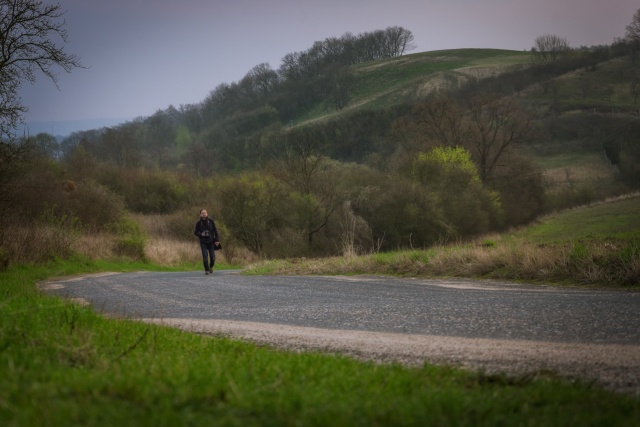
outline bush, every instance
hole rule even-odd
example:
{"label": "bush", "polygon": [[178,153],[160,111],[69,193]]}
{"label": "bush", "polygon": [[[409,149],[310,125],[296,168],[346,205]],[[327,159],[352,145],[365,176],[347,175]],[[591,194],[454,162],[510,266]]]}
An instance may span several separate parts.
{"label": "bush", "polygon": [[68,198],[70,201],[70,209],[82,224],[91,232],[106,230],[110,225],[119,222],[125,213],[124,202],[122,198],[106,187],[92,180],[87,180],[73,186],[73,190],[68,192]]}
{"label": "bush", "polygon": [[29,169],[20,177],[11,184],[12,192],[10,198],[13,202],[11,212],[16,216],[22,216],[23,219],[34,220],[38,219],[45,207],[49,207],[49,215],[53,212],[58,215],[65,213],[69,214],[71,209],[68,209],[65,187],[62,184],[61,174],[52,163],[40,159],[36,159],[29,165]]}
{"label": "bush", "polygon": [[128,217],[124,217],[117,223],[112,225],[112,231],[117,235],[116,250],[118,254],[138,260],[145,260],[145,247],[147,239],[147,236],[143,228],[139,223]]}
{"label": "bush", "polygon": [[14,263],[44,263],[56,258],[69,258],[73,253],[73,245],[80,233],[77,219],[69,215],[56,213],[56,207],[48,207],[37,220],[26,223],[19,218],[5,219],[7,227],[2,236],[2,250],[4,254],[0,254],[0,262],[5,264]]}
{"label": "bush", "polygon": [[[195,206],[181,209],[169,215],[155,217],[159,224],[156,228],[167,237],[190,242],[196,242],[197,238],[194,235],[194,227],[199,218],[199,211],[206,206]],[[219,232],[226,241],[229,237],[228,233],[224,232],[225,227],[222,223],[222,219],[216,209],[206,208],[210,216],[215,222]],[[148,218],[154,218],[151,216],[145,216]]]}
{"label": "bush", "polygon": [[268,177],[262,177],[256,174],[246,174],[236,178],[230,178],[220,182],[218,192],[220,199],[220,214],[222,219],[234,236],[248,248],[256,254],[260,254],[266,241],[265,237],[268,232],[278,227],[283,214],[282,209],[286,196],[283,186],[275,179]]}
{"label": "bush", "polygon": [[547,212],[552,212],[589,204],[595,200],[593,187],[587,184],[581,184],[583,185],[574,186],[555,192],[546,194],[546,199],[545,204]]}
{"label": "bush", "polygon": [[126,207],[133,212],[142,213],[170,213],[180,206],[187,200],[188,196],[185,188],[176,175],[167,172],[157,171],[149,171],[142,169],[124,169],[113,167],[104,167],[100,174],[99,181],[110,189],[123,197]]}
{"label": "bush", "polygon": [[485,188],[481,181],[476,167],[471,159],[471,154],[463,148],[436,147],[427,153],[421,153],[413,164],[412,170],[413,178],[437,194],[438,198],[438,206],[443,214],[444,219],[451,229],[455,237],[462,237],[485,232],[500,223],[500,205],[497,195]]}
{"label": "bush", "polygon": [[545,191],[542,171],[531,160],[518,156],[510,156],[506,165],[496,171],[495,176],[489,186],[499,193],[505,227],[516,226],[530,222],[543,212],[545,205]]}
{"label": "bush", "polygon": [[369,224],[372,234],[372,241],[380,242],[379,249],[384,251],[404,247],[424,247],[447,238],[453,231],[447,225],[438,206],[438,201],[436,196],[422,185],[399,177],[379,182],[379,186],[366,187],[352,203],[354,214],[362,218]]}

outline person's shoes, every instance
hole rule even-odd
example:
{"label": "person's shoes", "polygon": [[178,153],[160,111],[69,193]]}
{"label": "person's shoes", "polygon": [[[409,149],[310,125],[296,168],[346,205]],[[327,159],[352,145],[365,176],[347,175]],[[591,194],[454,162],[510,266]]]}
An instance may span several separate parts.
{"label": "person's shoes", "polygon": [[210,274],[210,270],[206,270],[205,273],[205,275],[209,275]]}
{"label": "person's shoes", "polygon": [[209,271],[212,275],[213,273],[214,268],[212,266],[209,270]]}

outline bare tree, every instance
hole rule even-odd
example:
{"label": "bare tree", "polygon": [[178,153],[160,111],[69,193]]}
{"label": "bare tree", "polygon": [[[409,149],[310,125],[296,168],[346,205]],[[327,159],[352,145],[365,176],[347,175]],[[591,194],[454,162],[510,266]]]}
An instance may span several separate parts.
{"label": "bare tree", "polygon": [[60,155],[60,145],[55,136],[48,133],[43,132],[38,134],[32,138],[36,148],[40,155],[44,156],[49,158],[58,159]]}
{"label": "bare tree", "polygon": [[625,37],[631,42],[636,44],[640,44],[640,8],[634,14],[631,22],[626,28]]}
{"label": "bare tree", "polygon": [[468,131],[462,124],[463,118],[463,114],[460,107],[451,97],[441,96],[430,100],[416,107],[416,122],[419,132],[423,134],[426,139],[431,140],[437,145],[447,146],[451,147],[462,146],[468,138]]}
{"label": "bare tree", "polygon": [[294,214],[297,218],[298,225],[303,231],[306,236],[308,247],[312,246],[314,235],[326,227],[331,217],[343,203],[345,199],[344,193],[340,190],[332,161],[321,154],[321,149],[318,145],[312,129],[296,134],[289,133],[286,138],[283,158],[279,161],[274,163],[271,173],[295,192],[296,205]]}
{"label": "bare tree", "polygon": [[496,168],[504,166],[508,155],[515,145],[530,142],[535,138],[536,132],[533,115],[514,99],[488,96],[477,96],[471,102],[469,108],[468,124],[470,132],[470,137],[467,143],[477,165],[481,179],[485,183],[492,181],[496,173]]}
{"label": "bare tree", "polygon": [[11,184],[19,174],[23,164],[34,145],[27,137],[21,142],[14,141],[13,133],[27,109],[22,103],[18,93],[23,82],[34,82],[39,71],[57,84],[56,75],[54,71],[56,66],[68,72],[77,67],[81,67],[79,60],[75,55],[66,54],[63,50],[52,38],[57,38],[66,44],[67,34],[64,28],[65,22],[61,19],[63,15],[59,5],[44,5],[41,1],[29,0],[0,0],[0,216],[9,207],[11,199]]}
{"label": "bare tree", "polygon": [[220,202],[220,212],[225,224],[229,229],[234,238],[245,244],[247,248],[256,254],[263,253],[266,238],[269,234],[281,220],[281,213],[282,202],[286,197],[286,192],[284,186],[272,177],[246,173],[237,178],[221,179],[217,185]]}
{"label": "bare tree", "polygon": [[551,63],[557,61],[564,54],[570,50],[569,44],[567,40],[556,35],[546,34],[536,38],[535,40],[533,49],[536,53],[541,62]]}
{"label": "bare tree", "polygon": [[631,51],[632,57],[634,63],[637,57],[637,53],[640,49],[640,8],[634,14],[631,23],[626,27],[625,38]]}
{"label": "bare tree", "polygon": [[60,5],[47,5],[35,0],[0,0],[0,137],[8,136],[20,120],[21,114],[27,111],[27,107],[22,104],[18,92],[23,82],[35,82],[37,73],[41,72],[57,85],[56,66],[70,73],[74,68],[83,66],[75,55],[65,53],[62,46],[58,45],[55,38],[67,43],[67,33],[64,27],[63,12]]}
{"label": "bare tree", "polygon": [[350,100],[355,86],[355,79],[352,71],[346,66],[336,63],[330,65],[325,68],[322,78],[318,80],[318,88],[323,94],[323,98],[330,103],[337,110],[344,108]]}
{"label": "bare tree", "polygon": [[278,75],[276,71],[274,71],[268,63],[261,63],[250,70],[246,77],[252,77],[253,89],[261,95],[268,95],[275,89],[278,83]]}
{"label": "bare tree", "polygon": [[389,27],[385,30],[387,50],[389,56],[393,57],[398,56],[402,56],[405,52],[413,50],[416,48],[412,32],[401,27],[395,26],[393,27]]}

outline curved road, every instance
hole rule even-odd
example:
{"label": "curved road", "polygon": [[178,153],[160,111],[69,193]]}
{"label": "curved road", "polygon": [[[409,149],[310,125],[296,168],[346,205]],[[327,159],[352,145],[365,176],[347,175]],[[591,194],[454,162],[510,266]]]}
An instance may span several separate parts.
{"label": "curved road", "polygon": [[375,360],[395,360],[416,365],[428,360],[437,363],[452,363],[486,370],[519,373],[551,370],[564,375],[598,381],[605,386],[623,391],[640,392],[640,292],[584,290],[485,281],[405,279],[375,276],[244,276],[235,271],[216,271],[212,276],[204,276],[201,272],[169,273],[143,272],[139,273],[91,275],[43,283],[41,288],[50,293],[88,303],[105,314],[170,324],[198,332],[227,334],[290,348],[314,348],[326,351],[336,351]]}

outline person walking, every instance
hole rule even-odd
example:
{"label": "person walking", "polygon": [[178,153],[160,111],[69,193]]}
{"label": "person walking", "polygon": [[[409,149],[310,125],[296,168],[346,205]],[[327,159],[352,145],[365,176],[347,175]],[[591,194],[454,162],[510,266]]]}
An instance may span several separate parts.
{"label": "person walking", "polygon": [[206,209],[202,209],[200,212],[200,220],[198,220],[195,226],[194,234],[199,238],[205,272],[205,275],[212,274],[215,263],[215,251],[221,248],[219,236],[214,220],[209,217]]}

